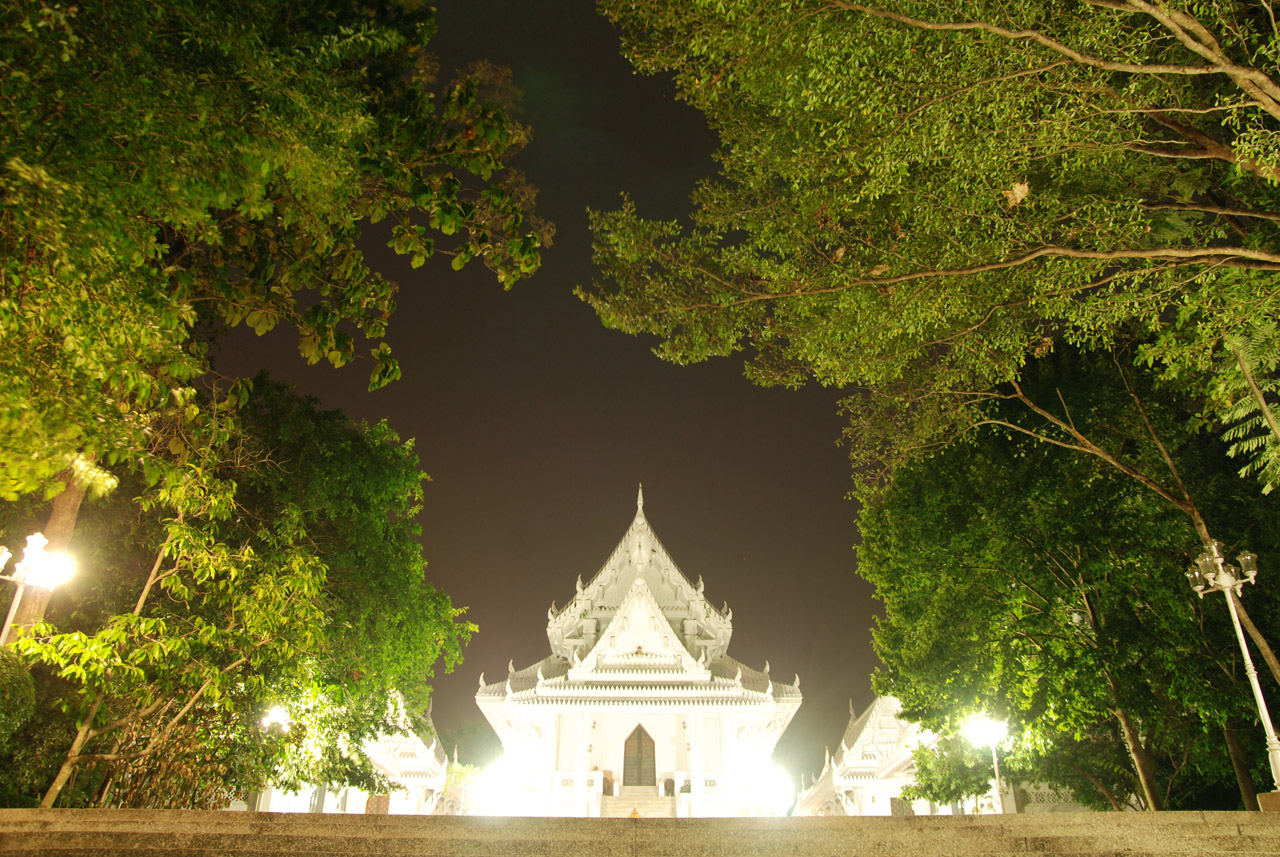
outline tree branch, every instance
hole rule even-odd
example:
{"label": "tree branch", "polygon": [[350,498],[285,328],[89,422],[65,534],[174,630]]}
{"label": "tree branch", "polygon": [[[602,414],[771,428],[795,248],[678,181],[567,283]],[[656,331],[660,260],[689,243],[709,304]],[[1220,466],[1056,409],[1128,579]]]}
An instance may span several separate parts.
{"label": "tree branch", "polygon": [[844,0],[827,0],[829,6],[842,11],[859,12],[868,16],[889,20],[919,29],[939,31],[954,31],[977,30],[1012,40],[1032,40],[1074,62],[1104,70],[1140,74],[1198,75],[1229,73],[1229,66],[1220,63],[1209,66],[1197,66],[1173,64],[1137,64],[1112,62],[1078,52],[1061,42],[1032,29],[1014,30],[979,21],[953,22],[936,22],[919,19],[886,10]]}
{"label": "tree branch", "polygon": [[[1229,267],[1257,267],[1267,270],[1280,270],[1280,255],[1241,247],[1163,248],[1136,250],[1091,251],[1048,245],[1007,260],[965,267],[923,270],[890,277],[872,278],[856,278],[840,285],[813,289],[796,288],[792,292],[756,293],[725,303],[697,303],[659,310],[659,314],[700,309],[725,309],[757,302],[794,297],[838,293],[861,286],[883,286],[918,280],[954,276],[966,276],[1019,267],[1041,258],[1067,258],[1106,261],[1172,259],[1206,263],[1210,261]],[[711,277],[718,282],[724,283],[719,277]]]}
{"label": "tree branch", "polygon": [[1208,544],[1211,539],[1208,529],[1198,508],[1190,496],[1179,470],[1161,439],[1135,390],[1129,382],[1129,378],[1116,362],[1122,381],[1165,464],[1171,473],[1180,492],[1185,500],[1186,506],[1183,510],[1191,517],[1194,526],[1203,544]]}
{"label": "tree branch", "polygon": [[1145,210],[1174,210],[1197,211],[1233,217],[1244,217],[1270,220],[1280,222],[1280,214],[1254,210],[1237,209],[1190,203],[1183,204],[1173,203],[1152,204],[1138,203],[1139,207]]}

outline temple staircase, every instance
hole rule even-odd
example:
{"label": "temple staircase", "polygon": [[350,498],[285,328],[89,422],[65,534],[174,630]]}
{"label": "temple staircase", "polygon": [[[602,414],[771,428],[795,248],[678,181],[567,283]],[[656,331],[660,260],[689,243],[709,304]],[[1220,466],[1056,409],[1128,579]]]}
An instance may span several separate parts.
{"label": "temple staircase", "polygon": [[511,818],[128,810],[0,810],[0,857],[114,857],[125,854],[153,857],[484,857],[812,857],[978,857],[986,855],[1080,857],[1280,857],[1280,812],[1055,813],[956,817],[640,819]]}
{"label": "temple staircase", "polygon": [[622,818],[633,817],[633,810],[639,818],[674,818],[676,814],[676,797],[660,797],[656,786],[622,786],[617,797],[602,796],[601,801],[601,818]]}

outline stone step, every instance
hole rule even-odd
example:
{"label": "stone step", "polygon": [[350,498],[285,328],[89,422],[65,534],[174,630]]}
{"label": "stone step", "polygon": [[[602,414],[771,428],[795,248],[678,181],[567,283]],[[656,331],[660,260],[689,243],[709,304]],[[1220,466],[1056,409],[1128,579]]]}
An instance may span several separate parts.
{"label": "stone step", "polygon": [[639,818],[674,818],[676,814],[676,798],[659,796],[657,786],[623,786],[617,796],[601,797],[601,816],[607,818],[623,818],[632,817],[633,810]]}
{"label": "stone step", "polygon": [[578,819],[385,816],[123,810],[0,810],[0,857],[105,857],[125,853],[182,857],[337,857],[510,857],[661,857],[690,854],[712,857],[964,857],[1025,854],[1090,857],[1202,857],[1280,857],[1280,813],[1099,813],[913,818],[684,819]]}

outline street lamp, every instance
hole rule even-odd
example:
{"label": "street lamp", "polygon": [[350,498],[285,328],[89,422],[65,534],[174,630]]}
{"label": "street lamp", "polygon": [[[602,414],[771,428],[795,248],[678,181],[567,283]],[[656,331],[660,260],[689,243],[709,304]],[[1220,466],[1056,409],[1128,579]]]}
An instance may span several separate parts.
{"label": "street lamp", "polygon": [[[0,579],[12,581],[17,587],[0,635],[0,647],[7,643],[11,628],[26,586],[33,586],[51,589],[69,580],[75,573],[75,559],[67,552],[45,552],[48,541],[40,532],[28,536],[22,561],[14,565],[14,574],[10,576],[0,574]],[[0,546],[0,572],[12,555],[7,548]]]}
{"label": "street lamp", "polygon": [[986,715],[975,715],[968,719],[963,728],[966,738],[974,745],[978,747],[990,746],[992,754],[996,793],[999,801],[1000,813],[1004,813],[1003,791],[998,762],[997,746],[1008,736],[1007,725],[1004,721],[994,720]]}
{"label": "street lamp", "polygon": [[1234,597],[1239,597],[1245,582],[1254,583],[1257,575],[1257,556],[1245,551],[1237,557],[1239,568],[1225,563],[1220,541],[1212,540],[1186,573],[1192,588],[1202,599],[1207,591],[1222,591],[1226,598],[1234,629],[1242,651],[1246,673],[1253,691],[1266,736],[1268,753],[1274,788],[1280,792],[1280,742],[1277,738],[1260,686],[1257,673],[1248,650],[1236,607]]}

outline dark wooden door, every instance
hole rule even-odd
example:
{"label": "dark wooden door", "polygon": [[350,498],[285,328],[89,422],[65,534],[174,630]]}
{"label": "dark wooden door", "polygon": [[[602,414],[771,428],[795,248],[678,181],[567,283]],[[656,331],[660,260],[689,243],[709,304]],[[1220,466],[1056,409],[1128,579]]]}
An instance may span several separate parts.
{"label": "dark wooden door", "polygon": [[655,745],[653,740],[640,725],[625,742],[624,749],[623,786],[656,785]]}

